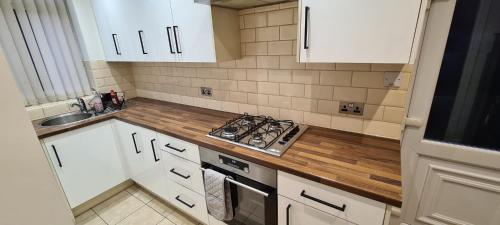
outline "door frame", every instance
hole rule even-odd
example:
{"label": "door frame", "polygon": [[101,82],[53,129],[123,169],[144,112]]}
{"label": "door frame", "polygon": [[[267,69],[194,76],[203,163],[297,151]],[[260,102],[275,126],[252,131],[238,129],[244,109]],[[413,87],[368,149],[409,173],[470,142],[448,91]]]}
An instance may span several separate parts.
{"label": "door frame", "polygon": [[425,131],[438,78],[452,20],[456,3],[457,0],[434,0],[430,4],[419,54],[417,61],[413,83],[410,92],[408,109],[405,121],[405,128],[403,132],[401,153],[403,186],[403,203],[402,218],[407,217],[409,201],[414,200],[420,196],[419,182],[425,179],[425,174],[417,174],[417,168],[419,161],[435,159],[453,163],[481,168],[494,171],[500,171],[500,152],[487,150],[481,148],[448,143],[424,139]]}

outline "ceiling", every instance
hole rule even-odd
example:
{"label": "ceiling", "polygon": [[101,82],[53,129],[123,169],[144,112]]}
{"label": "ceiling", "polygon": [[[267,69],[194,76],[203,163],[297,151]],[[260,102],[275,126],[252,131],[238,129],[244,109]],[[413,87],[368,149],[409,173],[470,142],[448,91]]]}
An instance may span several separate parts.
{"label": "ceiling", "polygon": [[268,5],[285,2],[292,1],[290,0],[211,0],[211,4],[217,6],[235,9],[243,9],[255,7],[260,6]]}

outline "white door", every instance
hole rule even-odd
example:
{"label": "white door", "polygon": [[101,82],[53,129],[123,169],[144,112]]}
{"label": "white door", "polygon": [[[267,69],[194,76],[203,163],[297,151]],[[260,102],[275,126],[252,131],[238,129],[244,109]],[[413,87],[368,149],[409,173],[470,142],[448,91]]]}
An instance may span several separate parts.
{"label": "white door", "polygon": [[173,17],[171,11],[171,5],[170,0],[149,0],[148,3],[149,7],[148,14],[148,20],[146,28],[149,32],[148,37],[150,41],[150,50],[153,55],[152,61],[170,62],[176,62],[178,57],[178,53],[176,51],[173,27]]}
{"label": "white door", "polygon": [[500,109],[500,80],[498,62],[500,58],[500,13],[500,1],[469,1],[443,0],[445,1],[432,1],[424,36],[417,69],[403,137],[402,149],[403,195],[402,222],[414,225],[429,224],[463,224],[492,225],[500,224]]}
{"label": "white door", "polygon": [[121,163],[120,156],[117,149],[113,134],[112,124],[108,121],[44,139],[44,145],[66,195],[70,205],[73,208],[83,203],[113,187],[119,184],[127,179]]}
{"label": "white door", "polygon": [[278,196],[278,225],[343,225],[353,225],[355,224],[342,219],[326,213],[317,209],[311,207],[295,201],[282,196]]}
{"label": "white door", "polygon": [[175,50],[179,55],[179,60],[183,62],[216,62],[215,48],[212,23],[211,6],[203,1],[198,2],[191,0],[171,0],[171,5],[174,23],[173,29]]}
{"label": "white door", "polygon": [[125,163],[125,167],[129,176],[133,179],[143,172],[147,167],[147,161],[151,161],[145,159],[146,154],[145,151],[145,147],[143,144],[142,128],[120,121],[115,121],[114,126],[117,136],[119,144],[118,148],[123,156]]}
{"label": "white door", "polygon": [[366,0],[301,0],[299,6],[300,36],[298,42],[299,56],[300,62],[319,62],[372,63],[408,63],[416,30],[421,0],[380,0],[376,1]]}

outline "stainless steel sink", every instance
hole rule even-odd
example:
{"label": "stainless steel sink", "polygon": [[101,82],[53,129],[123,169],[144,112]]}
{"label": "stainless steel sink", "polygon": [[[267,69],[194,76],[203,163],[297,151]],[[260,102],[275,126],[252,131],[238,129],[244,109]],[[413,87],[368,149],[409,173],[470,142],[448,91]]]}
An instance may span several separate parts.
{"label": "stainless steel sink", "polygon": [[77,113],[72,113],[64,114],[52,117],[43,121],[40,126],[52,126],[65,125],[77,122],[83,120],[87,119],[93,116],[94,115],[90,113],[86,113],[76,112]]}

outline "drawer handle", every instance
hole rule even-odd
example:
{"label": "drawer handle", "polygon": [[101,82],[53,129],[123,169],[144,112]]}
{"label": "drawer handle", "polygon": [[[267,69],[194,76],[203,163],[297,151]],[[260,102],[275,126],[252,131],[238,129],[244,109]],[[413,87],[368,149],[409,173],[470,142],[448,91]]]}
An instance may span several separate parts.
{"label": "drawer handle", "polygon": [[135,132],[131,134],[133,141],[136,153],[137,154],[141,153],[142,152],[138,150],[136,141],[135,136],[136,135],[138,134]]}
{"label": "drawer handle", "polygon": [[195,204],[193,204],[191,205],[180,199],[180,195],[178,195],[175,199],[188,207],[191,208],[195,207]]}
{"label": "drawer handle", "polygon": [[187,150],[185,149],[180,149],[170,146],[170,143],[169,143],[164,146],[171,149],[182,153],[183,152]]}
{"label": "drawer handle", "polygon": [[290,212],[291,204],[288,204],[287,208],[286,209],[286,225],[289,225],[290,220],[289,219]]}
{"label": "drawer handle", "polygon": [[172,168],[170,171],[170,172],[179,176],[185,179],[189,179],[190,177],[190,175],[188,175],[186,176],[175,171],[175,168]]}
{"label": "drawer handle", "polygon": [[52,148],[57,160],[59,167],[61,167],[62,169],[62,164],[57,151],[55,146],[53,145],[51,145]]}
{"label": "drawer handle", "polygon": [[161,159],[157,158],[156,153],[156,152],[155,148],[154,143],[156,140],[157,139],[152,139],[151,142],[151,146],[154,158],[154,161],[157,162]]}
{"label": "drawer handle", "polygon": [[330,203],[314,197],[310,196],[306,194],[305,195],[305,190],[303,190],[300,195],[303,197],[307,198],[314,201],[322,204],[333,208],[340,211],[344,212],[346,208],[346,205],[344,204],[340,207],[336,205]]}

